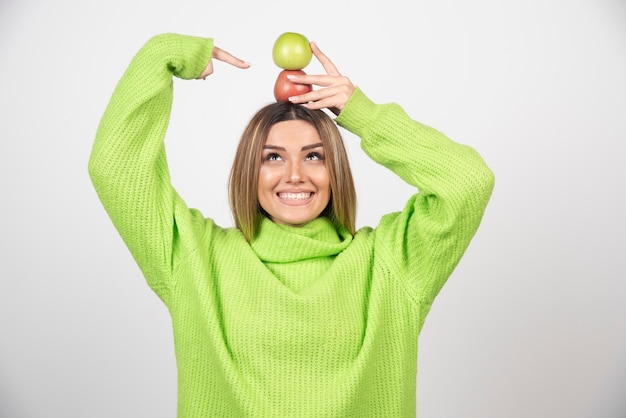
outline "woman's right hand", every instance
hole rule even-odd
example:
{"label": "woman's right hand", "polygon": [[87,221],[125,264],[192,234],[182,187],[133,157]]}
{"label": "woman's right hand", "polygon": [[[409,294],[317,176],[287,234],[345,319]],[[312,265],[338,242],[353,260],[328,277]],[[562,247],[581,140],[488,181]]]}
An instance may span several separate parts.
{"label": "woman's right hand", "polygon": [[196,78],[203,80],[214,72],[213,60],[219,60],[234,66],[238,68],[245,69],[249,68],[251,64],[234,56],[226,51],[214,46],[212,52],[212,56],[203,72]]}

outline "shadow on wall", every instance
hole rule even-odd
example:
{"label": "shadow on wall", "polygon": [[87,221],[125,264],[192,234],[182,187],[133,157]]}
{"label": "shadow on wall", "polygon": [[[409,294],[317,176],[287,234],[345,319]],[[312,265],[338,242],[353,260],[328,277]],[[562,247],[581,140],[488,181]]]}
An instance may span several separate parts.
{"label": "shadow on wall", "polygon": [[594,396],[590,409],[584,418],[619,418],[626,417],[626,341],[618,352],[614,360],[613,365],[603,381],[599,385]]}

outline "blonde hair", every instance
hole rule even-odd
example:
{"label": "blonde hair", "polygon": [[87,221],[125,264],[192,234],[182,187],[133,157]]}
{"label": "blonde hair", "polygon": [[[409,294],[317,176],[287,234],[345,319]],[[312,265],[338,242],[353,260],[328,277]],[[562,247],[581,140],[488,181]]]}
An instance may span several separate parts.
{"label": "blonde hair", "polygon": [[250,120],[241,137],[230,173],[229,184],[229,200],[236,227],[240,229],[248,241],[252,241],[257,231],[258,224],[261,218],[265,214],[258,200],[258,187],[259,175],[262,159],[262,150],[272,126],[277,123],[290,120],[301,120],[309,123],[317,130],[324,148],[326,166],[330,181],[331,195],[329,203],[321,215],[329,218],[336,226],[346,228],[353,236],[355,232],[356,204],[356,191],[347,155],[340,132],[335,123],[327,114],[320,110],[310,110],[303,106],[279,102],[270,104],[260,109]]}

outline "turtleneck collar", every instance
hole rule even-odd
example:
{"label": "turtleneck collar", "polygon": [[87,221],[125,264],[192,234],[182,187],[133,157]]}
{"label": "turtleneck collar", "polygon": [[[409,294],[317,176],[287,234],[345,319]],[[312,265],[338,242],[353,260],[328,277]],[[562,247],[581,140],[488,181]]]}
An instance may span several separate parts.
{"label": "turtleneck collar", "polygon": [[352,237],[345,228],[336,228],[328,218],[322,217],[316,219],[303,226],[291,226],[273,223],[268,217],[263,217],[261,221],[256,235],[251,243],[252,249],[263,262],[280,263],[286,263],[313,258],[335,256],[345,249],[351,243]]}

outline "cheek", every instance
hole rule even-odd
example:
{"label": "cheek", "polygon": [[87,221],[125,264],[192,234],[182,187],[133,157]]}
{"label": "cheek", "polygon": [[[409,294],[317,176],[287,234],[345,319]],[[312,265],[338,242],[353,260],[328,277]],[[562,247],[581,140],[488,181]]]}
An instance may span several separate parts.
{"label": "cheek", "polygon": [[275,184],[277,180],[276,179],[281,177],[276,173],[276,170],[273,170],[266,167],[261,167],[259,172],[258,185],[259,190],[268,188],[272,188]]}
{"label": "cheek", "polygon": [[257,196],[258,202],[262,209],[266,211],[270,210],[271,202],[271,195],[273,192],[273,182],[271,181],[272,177],[270,172],[261,168],[259,172],[258,178],[257,189]]}
{"label": "cheek", "polygon": [[318,188],[323,189],[329,189],[330,185],[330,179],[326,167],[321,167],[310,173],[311,180],[315,183]]}

